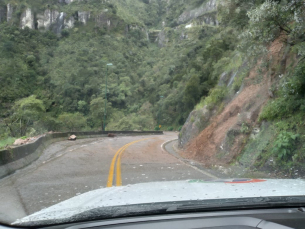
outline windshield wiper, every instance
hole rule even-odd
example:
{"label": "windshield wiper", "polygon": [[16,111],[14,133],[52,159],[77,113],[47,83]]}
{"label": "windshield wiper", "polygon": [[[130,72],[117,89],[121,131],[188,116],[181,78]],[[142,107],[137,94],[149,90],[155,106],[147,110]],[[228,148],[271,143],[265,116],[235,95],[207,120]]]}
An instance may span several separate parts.
{"label": "windshield wiper", "polygon": [[305,196],[296,196],[292,197],[267,197],[245,198],[224,199],[210,200],[196,201],[195,203],[179,205],[177,208],[172,207],[167,210],[167,212],[191,212],[204,211],[209,210],[207,211],[220,210],[237,210],[246,209],[265,208],[269,208],[292,207],[300,207],[304,206],[305,202]]}

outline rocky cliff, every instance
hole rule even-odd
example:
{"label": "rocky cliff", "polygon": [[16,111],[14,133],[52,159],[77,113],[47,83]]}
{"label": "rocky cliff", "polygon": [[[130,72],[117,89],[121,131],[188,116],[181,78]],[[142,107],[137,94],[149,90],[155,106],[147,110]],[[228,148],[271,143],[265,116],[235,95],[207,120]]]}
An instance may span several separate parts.
{"label": "rocky cliff", "polygon": [[[121,30],[130,31],[130,30],[139,29],[144,32],[147,33],[148,29],[141,25],[127,23],[127,25],[122,26],[121,19],[115,16],[109,7],[113,7],[113,5],[109,5],[109,0],[104,0],[100,3],[105,5],[98,11],[93,12],[86,10],[82,10],[86,4],[90,4],[90,2],[85,2],[81,0],[59,0],[58,2],[59,6],[53,7],[47,6],[44,10],[40,8],[40,10],[33,10],[30,5],[22,10],[16,2],[11,2],[0,8],[0,23],[6,21],[18,25],[23,29],[27,27],[31,29],[46,30],[51,30],[60,36],[62,29],[70,29],[74,27],[75,23],[81,23],[85,25],[90,21],[94,22],[96,26],[107,28],[121,26]],[[190,22],[192,24],[188,28],[196,26],[209,25],[217,26],[218,23],[216,15],[217,5],[217,0],[206,0],[201,6],[190,9],[186,9],[175,19],[180,26]],[[151,0],[147,1],[143,1],[147,4],[159,4],[159,7],[167,6],[167,10],[165,11],[165,15],[160,14],[158,20],[162,27],[160,31],[153,29],[151,34],[147,34],[149,36],[151,42],[157,42],[160,47],[162,47],[167,43],[166,33],[163,29],[169,24],[166,20],[166,16],[169,12],[168,8],[173,2],[166,0]],[[66,5],[75,4],[80,3],[85,4],[74,13],[66,12],[67,8]],[[184,2],[183,6],[188,6]],[[116,1],[112,2],[117,5]]]}
{"label": "rocky cliff", "polygon": [[188,10],[187,10],[180,15],[177,20],[179,24],[183,24],[193,19],[196,19],[196,21],[199,25],[208,24],[214,25],[218,25],[218,22],[216,18],[217,4],[217,0],[208,0],[203,4],[199,7],[194,9]]}
{"label": "rocky cliff", "polygon": [[[73,3],[74,2],[82,2],[82,0],[74,1],[76,0],[59,0],[58,4],[61,6],[51,7],[48,4],[45,10],[33,10],[30,5],[26,9],[21,9],[19,5],[14,2],[6,4],[6,6],[0,7],[0,23],[6,21],[18,25],[18,21],[21,29],[28,27],[29,29],[50,30],[54,32],[59,35],[63,29],[69,29],[73,28],[76,22],[86,25],[89,20],[95,21],[97,26],[111,26],[112,13],[108,13],[108,0],[101,1],[101,4],[105,5],[101,11],[92,16],[90,11],[79,10],[74,13],[68,16],[67,13],[68,12],[57,10],[61,8],[66,9],[65,6]],[[81,6],[78,8],[82,8]]]}

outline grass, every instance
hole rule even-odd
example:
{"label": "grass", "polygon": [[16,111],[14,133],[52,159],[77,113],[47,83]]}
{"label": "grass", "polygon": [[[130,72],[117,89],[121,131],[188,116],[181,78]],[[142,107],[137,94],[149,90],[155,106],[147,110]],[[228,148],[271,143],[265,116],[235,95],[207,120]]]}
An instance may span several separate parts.
{"label": "grass", "polygon": [[6,148],[4,147],[7,145],[12,145],[16,139],[11,137],[8,137],[8,138],[1,140],[0,141],[0,149]]}

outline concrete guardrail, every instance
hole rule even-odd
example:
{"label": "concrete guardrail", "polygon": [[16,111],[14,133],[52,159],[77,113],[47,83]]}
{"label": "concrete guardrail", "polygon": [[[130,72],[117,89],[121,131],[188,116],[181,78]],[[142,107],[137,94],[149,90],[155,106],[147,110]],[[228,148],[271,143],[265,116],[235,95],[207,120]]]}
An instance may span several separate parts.
{"label": "concrete guardrail", "polygon": [[38,159],[46,148],[51,144],[58,141],[67,140],[72,134],[76,135],[78,139],[90,138],[101,137],[107,137],[109,133],[114,134],[118,136],[143,135],[158,135],[163,134],[163,131],[101,131],[97,132],[76,132],[54,133],[49,133],[42,136],[38,138],[33,142],[29,143],[25,145],[17,146],[12,146],[8,149],[0,150],[0,179],[9,175],[13,173],[17,170],[25,167],[30,164],[34,161]]}

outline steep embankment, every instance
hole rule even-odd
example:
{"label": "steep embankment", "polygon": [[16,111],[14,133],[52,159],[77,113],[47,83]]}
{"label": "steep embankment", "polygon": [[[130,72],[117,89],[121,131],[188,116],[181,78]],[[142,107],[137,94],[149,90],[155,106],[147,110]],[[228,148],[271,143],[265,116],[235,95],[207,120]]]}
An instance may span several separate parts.
{"label": "steep embankment", "polygon": [[[258,166],[262,170],[271,172],[274,175],[286,177],[290,175],[294,175],[292,167],[290,173],[286,171],[286,165],[277,171],[272,171],[279,166],[275,162],[277,159],[273,153],[268,153],[268,147],[272,147],[276,138],[275,127],[276,123],[269,122],[263,122],[259,118],[263,109],[266,105],[268,100],[274,96],[272,90],[276,88],[283,74],[287,73],[288,66],[294,65],[293,56],[287,54],[290,47],[283,42],[285,40],[282,35],[269,46],[267,60],[259,59],[255,66],[250,69],[248,76],[243,79],[243,83],[236,94],[232,94],[223,99],[223,109],[219,111],[219,105],[208,110],[207,106],[192,112],[184,126],[179,137],[180,145],[184,148],[180,155],[186,158],[198,161],[204,165],[210,167],[218,167],[222,168],[233,164],[238,165],[245,169],[238,175],[249,174],[249,171],[256,171]],[[270,67],[262,71],[259,70],[264,61],[270,61]],[[298,167],[297,176],[302,168]],[[225,80],[221,76],[220,81]],[[231,86],[227,85],[229,91]],[[224,171],[228,174],[228,169]],[[202,126],[202,131],[199,130]],[[235,175],[233,171],[229,170]]]}

